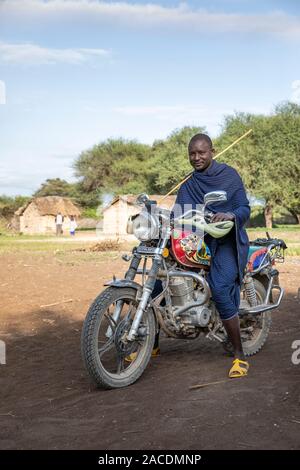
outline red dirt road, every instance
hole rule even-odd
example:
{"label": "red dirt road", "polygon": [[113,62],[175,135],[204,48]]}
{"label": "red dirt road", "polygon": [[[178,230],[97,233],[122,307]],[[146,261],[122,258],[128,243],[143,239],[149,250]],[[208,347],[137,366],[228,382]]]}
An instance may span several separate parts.
{"label": "red dirt road", "polygon": [[[83,319],[92,300],[102,289],[103,281],[111,278],[113,273],[120,277],[127,265],[118,259],[108,258],[97,261],[75,254],[62,260],[53,254],[1,254],[0,261],[0,339],[7,343],[7,365],[0,365],[1,396],[0,409],[0,449],[7,449],[204,449],[300,449],[300,365],[293,365],[291,361],[293,341],[300,340],[300,306],[297,298],[300,270],[300,259],[291,258],[283,265],[279,265],[282,285],[287,289],[281,308],[273,316],[273,323],[269,339],[261,352],[251,359],[249,377],[238,380],[225,380],[231,359],[224,355],[222,347],[203,338],[194,341],[161,339],[161,357],[152,360],[142,378],[135,384],[125,389],[109,391],[96,390],[90,383],[82,362],[80,352],[80,336]],[[226,382],[191,391],[188,386],[222,380]],[[69,299],[73,301],[50,307],[41,306]]]}

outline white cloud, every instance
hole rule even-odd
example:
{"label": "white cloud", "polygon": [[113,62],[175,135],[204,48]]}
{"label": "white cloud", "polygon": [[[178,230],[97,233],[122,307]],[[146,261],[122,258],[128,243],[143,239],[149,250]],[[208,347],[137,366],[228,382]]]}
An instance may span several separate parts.
{"label": "white cloud", "polygon": [[[113,112],[126,116],[129,118],[134,119],[139,118],[139,122],[150,120],[149,122],[159,121],[164,123],[167,123],[170,129],[187,125],[192,125],[204,127],[215,136],[220,130],[225,115],[229,115],[234,113],[234,109],[222,107],[218,108],[206,106],[178,105],[172,105],[168,106],[160,105],[155,106],[126,106],[113,108]],[[245,112],[265,114],[270,110],[268,110],[256,107],[248,107]]]}
{"label": "white cloud", "polygon": [[6,104],[6,89],[5,82],[1,80],[0,81],[0,105],[2,104]]}
{"label": "white cloud", "polygon": [[[156,106],[127,106],[117,107],[113,109],[113,111],[129,116],[154,116],[159,119],[165,119],[169,120],[172,116],[176,115],[180,115],[186,117],[198,117],[211,111],[203,107],[188,105],[172,105],[168,106],[162,105],[158,105]],[[227,110],[223,109],[222,112],[230,112],[231,110]]]}
{"label": "white cloud", "polygon": [[44,154],[42,159],[37,151],[27,150],[23,152],[18,149],[4,151],[1,156],[0,171],[0,194],[15,195],[19,194],[30,195],[37,190],[41,183],[48,178],[52,178],[59,177],[68,181],[73,181],[73,173],[72,164],[77,153],[66,158],[62,155],[60,158],[56,158],[51,154]]}
{"label": "white cloud", "polygon": [[300,80],[294,80],[292,83],[292,93],[291,100],[299,104],[300,104]]}
{"label": "white cloud", "polygon": [[88,18],[105,23],[109,21],[116,25],[125,25],[132,28],[141,27],[147,27],[170,28],[177,31],[182,30],[189,31],[219,33],[235,32],[239,33],[268,34],[290,37],[300,37],[300,17],[292,16],[280,11],[275,11],[268,13],[247,14],[236,13],[211,12],[204,9],[193,9],[186,3],[173,7],[167,7],[152,3],[145,4],[122,2],[111,2],[96,0],[50,0],[46,1],[40,0],[2,0],[2,14],[18,15],[24,19],[29,18],[38,19],[43,18],[47,19],[58,18],[70,19],[79,18]]}
{"label": "white cloud", "polygon": [[172,127],[179,127],[187,125],[194,125],[202,127],[205,127],[215,134],[216,134],[224,115],[232,113],[232,109],[217,109],[188,105],[181,105],[167,106],[160,105],[156,106],[131,106],[117,107],[113,109],[114,112],[133,118],[140,117],[140,118],[163,121]]}
{"label": "white cloud", "polygon": [[109,51],[102,49],[76,48],[55,49],[47,48],[34,44],[27,43],[19,44],[12,44],[0,42],[0,63],[31,65],[38,65],[45,64],[50,65],[58,63],[62,63],[74,65],[80,65],[103,57],[109,55]]}

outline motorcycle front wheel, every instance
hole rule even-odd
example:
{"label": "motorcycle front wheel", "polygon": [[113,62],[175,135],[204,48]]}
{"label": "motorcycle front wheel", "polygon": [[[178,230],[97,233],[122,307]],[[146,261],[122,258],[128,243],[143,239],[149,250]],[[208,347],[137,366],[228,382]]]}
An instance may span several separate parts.
{"label": "motorcycle front wheel", "polygon": [[[89,309],[82,329],[81,346],[84,363],[90,377],[97,387],[107,389],[112,389],[126,387],[137,381],[144,371],[151,357],[156,331],[155,315],[152,309],[148,309],[144,314],[138,330],[138,336],[134,342],[126,342],[126,335],[129,331],[139,302],[136,299],[136,290],[128,287],[121,288],[109,287],[102,292],[95,300]],[[130,361],[125,360],[130,356],[135,358]]]}

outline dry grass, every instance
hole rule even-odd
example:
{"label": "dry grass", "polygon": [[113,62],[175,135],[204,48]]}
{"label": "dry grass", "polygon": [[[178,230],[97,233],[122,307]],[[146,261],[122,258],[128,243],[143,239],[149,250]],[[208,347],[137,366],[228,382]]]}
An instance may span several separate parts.
{"label": "dry grass", "polygon": [[114,251],[118,251],[121,249],[121,245],[118,241],[114,240],[104,240],[104,241],[96,243],[96,244],[89,248],[89,251],[97,252]]}

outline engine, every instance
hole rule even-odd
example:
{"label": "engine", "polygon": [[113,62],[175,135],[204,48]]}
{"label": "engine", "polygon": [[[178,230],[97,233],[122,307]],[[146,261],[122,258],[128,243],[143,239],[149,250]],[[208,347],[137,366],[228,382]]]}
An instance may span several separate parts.
{"label": "engine", "polygon": [[[201,301],[201,296],[205,295],[201,291],[194,288],[194,282],[192,278],[172,277],[170,280],[169,287],[171,295],[174,316],[176,317],[176,312],[183,307],[196,301]],[[207,327],[210,322],[212,315],[212,311],[208,307],[208,303],[200,306],[193,306],[180,315],[180,321],[185,327],[189,326],[194,328],[199,327],[203,328]]]}

